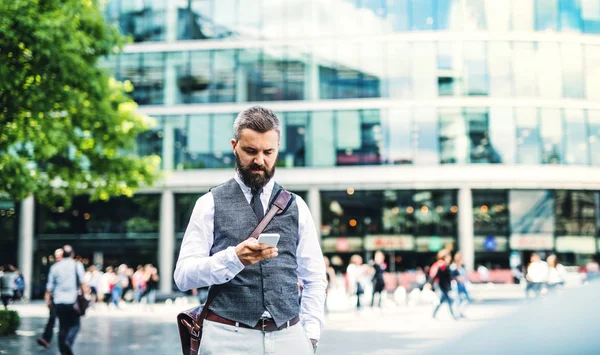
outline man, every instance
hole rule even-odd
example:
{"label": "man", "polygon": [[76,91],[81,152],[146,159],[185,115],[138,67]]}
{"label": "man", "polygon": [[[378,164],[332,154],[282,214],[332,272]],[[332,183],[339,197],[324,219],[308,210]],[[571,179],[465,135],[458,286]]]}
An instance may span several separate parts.
{"label": "man", "polygon": [[61,355],[73,355],[72,348],[77,334],[80,328],[80,315],[74,310],[73,306],[76,301],[78,293],[77,276],[82,284],[85,273],[83,265],[73,259],[74,251],[70,245],[63,246],[63,259],[53,265],[50,269],[45,297],[46,302],[49,308],[55,307],[57,316],[59,320],[59,348]]}
{"label": "man", "polygon": [[[42,338],[37,338],[37,342],[41,347],[49,348],[52,339],[54,326],[56,319],[56,307],[53,307],[53,301],[54,300],[50,299],[50,306],[49,304],[50,314]],[[54,251],[55,264],[61,261],[63,257],[63,248],[59,248]]]}
{"label": "man", "polygon": [[[280,141],[280,122],[271,110],[256,106],[239,113],[234,123],[234,138],[231,142],[236,161],[236,173],[232,179],[214,188],[197,201],[184,237],[174,276],[177,286],[182,290],[212,286],[210,292],[216,294],[205,321],[200,354],[307,354],[315,351],[323,324],[326,285],[325,268],[313,220],[306,203],[296,194],[283,214],[276,216],[265,229],[263,233],[280,233],[280,238],[277,247],[269,247],[265,244],[259,244],[256,239],[247,239],[266,212],[280,187],[273,179]],[[303,292],[301,306],[298,301],[298,278],[303,283]]]}

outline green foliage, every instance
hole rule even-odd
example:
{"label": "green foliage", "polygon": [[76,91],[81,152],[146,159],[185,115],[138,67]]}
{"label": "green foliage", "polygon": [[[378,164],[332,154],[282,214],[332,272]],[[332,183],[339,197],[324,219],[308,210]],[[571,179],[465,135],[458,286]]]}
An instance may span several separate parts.
{"label": "green foliage", "polygon": [[14,334],[19,327],[21,322],[20,318],[17,312],[12,310],[0,310],[0,336],[9,335]]}
{"label": "green foliage", "polygon": [[132,90],[130,82],[121,83],[109,77],[97,64],[100,58],[120,51],[125,41],[116,28],[105,23],[98,0],[0,0],[0,106],[0,193],[6,192],[15,200],[20,200],[33,193],[39,201],[50,204],[60,200],[68,205],[72,196],[89,192],[93,199],[107,199],[111,196],[130,195],[142,185],[151,185],[155,181],[160,162],[158,156],[140,157],[136,155],[135,137],[153,126],[155,120],[136,112],[137,106],[126,93]]}

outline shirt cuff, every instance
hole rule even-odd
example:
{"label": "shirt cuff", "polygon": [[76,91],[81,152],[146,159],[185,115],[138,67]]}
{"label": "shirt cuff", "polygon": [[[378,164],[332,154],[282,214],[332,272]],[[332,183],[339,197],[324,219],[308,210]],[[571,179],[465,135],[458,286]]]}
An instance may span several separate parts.
{"label": "shirt cuff", "polygon": [[233,275],[234,276],[236,275],[243,270],[245,266],[242,263],[239,259],[236,253],[235,247],[231,246],[226,249],[226,255],[225,262],[227,266],[227,268]]}
{"label": "shirt cuff", "polygon": [[313,322],[305,322],[303,326],[306,333],[309,339],[314,339],[319,340],[320,336],[320,326],[317,324]]}

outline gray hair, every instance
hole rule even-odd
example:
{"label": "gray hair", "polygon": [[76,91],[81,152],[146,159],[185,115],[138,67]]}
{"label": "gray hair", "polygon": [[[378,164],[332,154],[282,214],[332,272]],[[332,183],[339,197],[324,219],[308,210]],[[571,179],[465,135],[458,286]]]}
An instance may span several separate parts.
{"label": "gray hair", "polygon": [[279,120],[273,111],[267,108],[259,106],[253,106],[239,113],[234,123],[233,127],[235,140],[239,140],[242,130],[247,128],[257,132],[264,133],[274,129],[278,134],[278,136],[281,136],[280,122]]}

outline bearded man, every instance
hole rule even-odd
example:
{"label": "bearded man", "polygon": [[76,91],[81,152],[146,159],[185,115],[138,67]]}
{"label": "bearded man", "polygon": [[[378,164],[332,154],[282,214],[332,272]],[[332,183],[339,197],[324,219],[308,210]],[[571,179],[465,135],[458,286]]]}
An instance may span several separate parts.
{"label": "bearded man", "polygon": [[[263,233],[278,233],[280,237],[277,247],[270,247],[248,237],[265,214],[281,187],[273,180],[281,136],[280,121],[271,110],[256,106],[240,112],[233,125],[234,137],[231,142],[236,161],[236,173],[232,179],[212,189],[197,200],[184,236],[174,276],[176,284],[182,291],[209,286],[218,288],[203,326],[203,334],[199,350],[200,354],[310,354],[316,350],[323,324],[326,284],[325,267],[314,223],[307,205],[299,196],[295,195],[283,213],[276,215],[265,229]],[[299,304],[298,279],[302,285],[302,298]]]}

